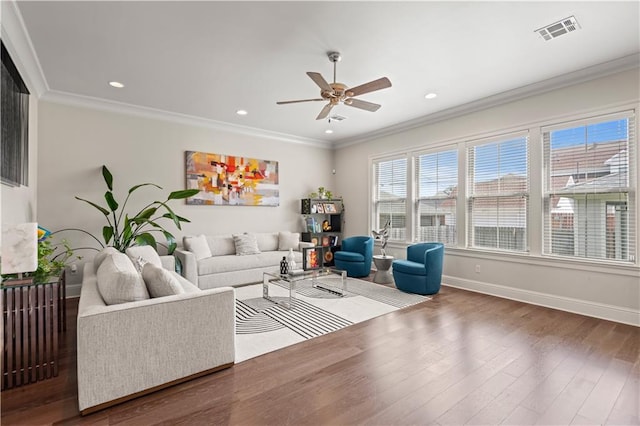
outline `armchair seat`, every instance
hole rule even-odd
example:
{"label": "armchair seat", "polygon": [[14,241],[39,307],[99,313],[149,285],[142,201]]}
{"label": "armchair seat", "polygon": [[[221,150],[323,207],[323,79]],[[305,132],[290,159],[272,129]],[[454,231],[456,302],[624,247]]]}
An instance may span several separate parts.
{"label": "armchair seat", "polygon": [[403,260],[396,260],[393,264],[393,269],[395,271],[411,275],[426,276],[427,274],[424,264],[411,261]]}
{"label": "armchair seat", "polygon": [[355,236],[353,237],[345,238],[342,242],[341,250],[335,252],[334,259],[336,268],[347,272],[347,276],[352,277],[365,277],[369,275],[371,270],[371,265],[373,257],[373,238],[366,236]]}
{"label": "armchair seat", "polygon": [[440,289],[443,266],[444,252],[444,245],[441,243],[419,243],[407,247],[407,260],[393,260],[393,276],[397,288],[402,291],[426,295],[438,293]]}

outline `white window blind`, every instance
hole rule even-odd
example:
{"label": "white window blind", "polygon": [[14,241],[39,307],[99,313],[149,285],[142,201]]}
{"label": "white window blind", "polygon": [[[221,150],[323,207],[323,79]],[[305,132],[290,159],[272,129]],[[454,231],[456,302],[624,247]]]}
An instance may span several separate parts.
{"label": "white window blind", "polygon": [[406,214],[407,184],[407,161],[406,157],[387,160],[381,160],[374,163],[374,195],[373,199],[374,219],[374,229],[381,229],[389,220],[391,224],[389,239],[406,241],[406,225],[407,221]]}
{"label": "white window blind", "polygon": [[636,218],[633,181],[629,176],[634,176],[636,138],[633,111],[619,114],[544,128],[542,133],[545,171],[544,193],[544,253],[552,255],[631,262],[635,261]]}
{"label": "white window blind", "polygon": [[452,245],[456,243],[456,209],[458,189],[458,166],[457,149],[425,154],[415,156],[416,184],[415,219],[415,236],[418,241],[442,242],[447,245]]}
{"label": "white window blind", "polygon": [[468,202],[467,206],[469,246],[476,248],[485,248],[521,252],[527,251],[527,215],[529,188],[528,135],[514,135],[506,138],[474,144],[467,148],[468,187]]}

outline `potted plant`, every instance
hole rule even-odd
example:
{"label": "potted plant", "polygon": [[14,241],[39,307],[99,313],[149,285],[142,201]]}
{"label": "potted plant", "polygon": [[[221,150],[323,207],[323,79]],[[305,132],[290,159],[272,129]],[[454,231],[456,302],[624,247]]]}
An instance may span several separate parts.
{"label": "potted plant", "polygon": [[[102,165],[102,174],[107,190],[104,195],[106,207],[85,199],[76,196],[75,198],[88,204],[95,208],[104,216],[107,223],[103,226],[102,235],[106,246],[110,245],[122,252],[132,245],[150,245],[157,249],[158,242],[152,233],[160,233],[165,237],[168,254],[172,254],[177,245],[174,237],[159,221],[170,221],[179,229],[181,229],[181,223],[191,221],[178,215],[169,207],[168,202],[172,200],[183,199],[196,195],[199,191],[198,189],[172,191],[164,201],[153,201],[134,214],[126,212],[126,206],[132,194],[139,189],[145,187],[163,188],[153,183],[144,183],[133,186],[129,190],[127,196],[122,204],[117,202],[113,194],[113,177],[107,166]],[[99,241],[96,237],[85,231],[79,230],[90,235],[95,239]]]}

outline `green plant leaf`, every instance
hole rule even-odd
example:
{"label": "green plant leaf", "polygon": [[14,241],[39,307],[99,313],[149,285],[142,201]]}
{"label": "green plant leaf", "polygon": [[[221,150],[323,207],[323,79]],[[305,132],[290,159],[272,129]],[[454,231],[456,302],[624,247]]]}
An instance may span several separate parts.
{"label": "green plant leaf", "polygon": [[176,199],[182,199],[192,197],[199,193],[201,191],[197,189],[190,189],[188,190],[183,190],[175,191],[171,192],[167,200]]}
{"label": "green plant leaf", "polygon": [[157,207],[151,207],[138,214],[133,220],[137,223],[141,220],[148,220],[157,211]]}
{"label": "green plant leaf", "polygon": [[167,241],[167,246],[168,244],[167,250],[167,254],[172,255],[176,248],[177,248],[177,244],[173,235],[167,231],[162,231]]}
{"label": "green plant leaf", "polygon": [[130,194],[139,188],[146,186],[153,186],[159,189],[162,189],[162,187],[152,183],[144,183],[142,184],[136,185],[133,187],[129,189],[129,194]]}
{"label": "green plant leaf", "polygon": [[105,241],[106,244],[108,245],[112,237],[113,237],[114,231],[113,227],[109,226],[104,226],[103,229],[103,237]]}
{"label": "green plant leaf", "polygon": [[90,201],[81,198],[76,196],[75,198],[78,200],[85,202],[89,204],[100,211],[101,212],[106,216],[108,216],[110,212],[106,209]]}
{"label": "green plant leaf", "polygon": [[173,216],[170,213],[166,213],[161,217],[166,218],[168,218],[173,220],[173,217],[174,216],[181,222],[185,222],[190,223],[190,220],[188,219],[175,214]]}
{"label": "green plant leaf", "polygon": [[167,217],[171,218],[178,229],[181,230],[181,227],[180,222],[178,218],[173,211],[168,205],[164,203],[159,203],[161,204],[165,207],[168,212],[162,217],[166,217],[167,213],[169,216]]}
{"label": "green plant leaf", "polygon": [[157,247],[157,244],[155,238],[149,233],[144,233],[137,236],[136,236],[135,240],[138,245],[147,245],[151,246],[155,248]]}
{"label": "green plant leaf", "polygon": [[132,230],[131,226],[131,222],[128,216],[129,215],[125,216],[125,221],[124,226],[122,232],[122,236],[123,240],[127,241],[131,239],[133,233]]}
{"label": "green plant leaf", "polygon": [[103,177],[108,188],[111,192],[113,189],[113,185],[112,187],[113,181],[113,177],[111,173],[106,166],[102,165],[102,171]]}
{"label": "green plant leaf", "polygon": [[111,191],[107,191],[104,196],[107,203],[112,212],[116,211],[118,207],[118,204],[115,199],[112,192]]}

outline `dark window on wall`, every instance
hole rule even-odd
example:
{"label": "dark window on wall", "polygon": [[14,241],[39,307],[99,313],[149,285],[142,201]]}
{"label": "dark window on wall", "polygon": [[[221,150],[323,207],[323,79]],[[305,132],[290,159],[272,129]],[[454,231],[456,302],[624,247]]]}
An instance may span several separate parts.
{"label": "dark window on wall", "polygon": [[28,185],[28,126],[29,92],[3,43],[1,43],[1,87],[0,91],[1,105],[1,175],[2,183],[13,186]]}

